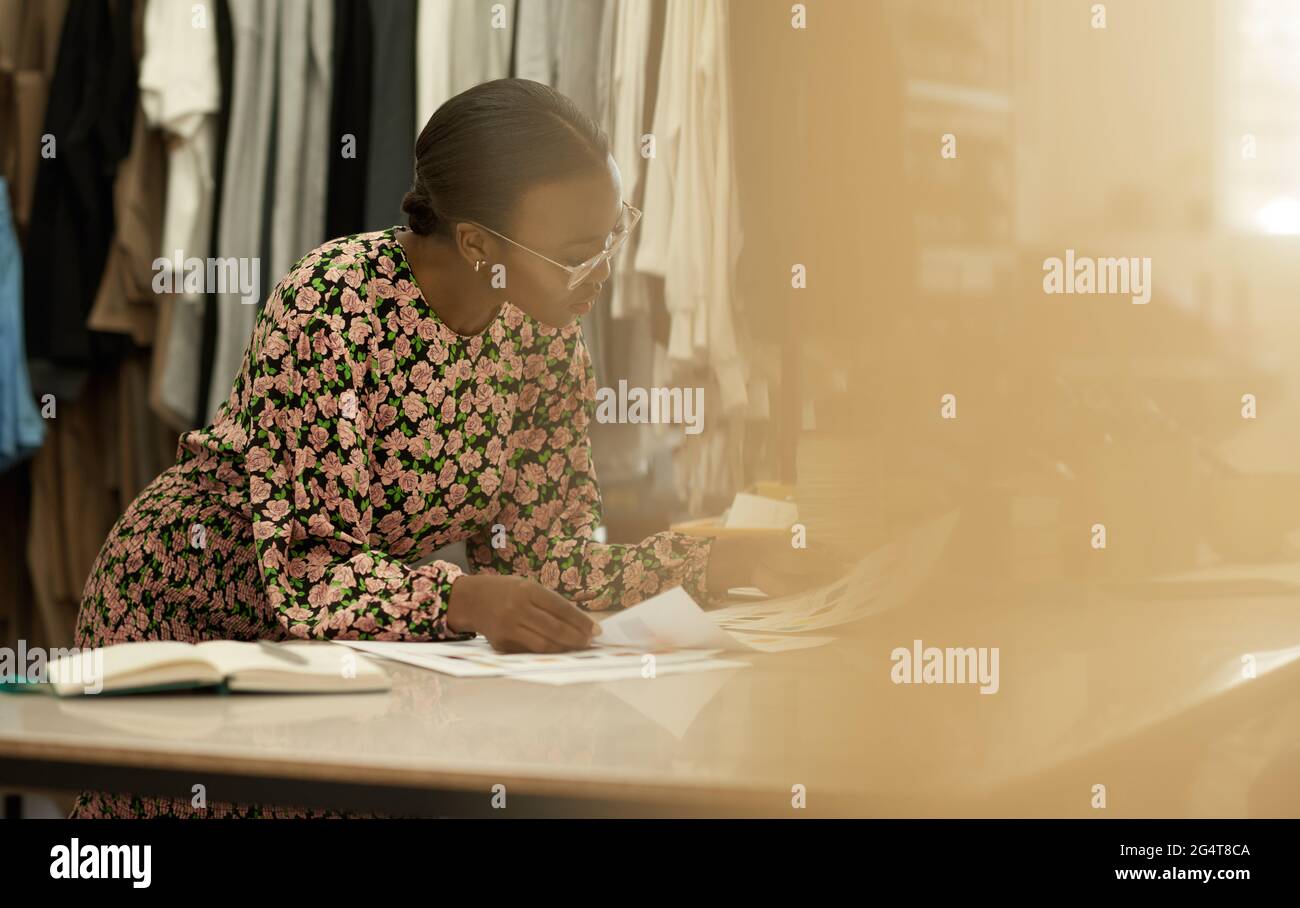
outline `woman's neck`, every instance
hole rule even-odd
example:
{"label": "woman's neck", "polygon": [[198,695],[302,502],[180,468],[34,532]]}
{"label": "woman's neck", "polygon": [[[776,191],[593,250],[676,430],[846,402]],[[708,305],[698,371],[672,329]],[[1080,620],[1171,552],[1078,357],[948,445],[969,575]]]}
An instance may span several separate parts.
{"label": "woman's neck", "polygon": [[440,320],[453,331],[463,336],[473,336],[481,333],[497,317],[502,303],[494,298],[486,282],[459,256],[451,245],[430,236],[423,236],[404,228],[395,231],[394,236],[402,246],[409,264],[426,303],[434,310]]}

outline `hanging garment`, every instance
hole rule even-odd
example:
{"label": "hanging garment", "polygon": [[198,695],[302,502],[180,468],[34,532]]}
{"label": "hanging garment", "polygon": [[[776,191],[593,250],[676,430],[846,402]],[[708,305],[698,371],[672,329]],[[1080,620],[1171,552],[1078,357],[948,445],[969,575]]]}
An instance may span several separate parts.
{"label": "hanging garment", "polygon": [[[638,423],[598,423],[591,428],[592,455],[597,473],[606,487],[621,483],[640,483],[648,475],[652,453],[652,426]],[[617,388],[620,381],[625,381],[628,388],[649,388],[654,386],[653,363],[654,347],[642,318],[634,319],[610,319],[604,339],[609,360],[609,383],[604,387]],[[682,427],[674,426],[678,433]]]}
{"label": "hanging garment", "polygon": [[132,3],[85,0],[69,5],[42,128],[54,141],[38,168],[24,271],[29,277],[35,265],[42,280],[24,282],[25,333],[39,345],[27,352],[48,366],[38,387],[54,392],[42,405],[51,407],[46,440],[30,464],[31,490],[27,560],[43,635],[53,646],[69,644],[75,607],[99,541],[120,512],[122,494],[133,495],[144,475],[158,468],[158,451],[176,445],[149,423],[143,390],[147,354],[129,354],[129,340],[89,331],[85,320],[99,286],[114,229],[114,181],[118,166],[130,148],[137,101]]}
{"label": "hanging garment", "polygon": [[22,264],[9,201],[7,180],[0,176],[0,473],[28,457],[42,445],[46,426],[37,409],[29,382],[24,344],[22,297]]}
{"label": "hanging garment", "polygon": [[[137,100],[129,152],[118,170],[113,190],[114,208],[114,233],[97,293],[87,323],[91,330],[129,335],[136,345],[149,346],[154,342],[158,317],[157,298],[152,288],[153,266],[161,241],[167,162],[163,136],[150,129],[141,103]],[[133,58],[138,66],[143,55],[145,3],[136,3],[133,17]]]}
{"label": "hanging garment", "polygon": [[516,0],[516,23],[514,76],[539,82],[552,86],[556,84],[558,59],[558,34],[562,0]]}
{"label": "hanging garment", "polygon": [[[608,99],[600,92],[608,90],[612,61],[611,28],[606,28],[608,17],[605,11],[614,12],[601,0],[518,0],[518,33],[516,37],[516,75],[549,85],[568,97],[600,126]],[[590,313],[581,319],[585,340],[592,358],[598,385],[604,387],[611,382],[611,363],[606,349],[609,320],[608,297],[605,293]]]}
{"label": "hanging garment", "polygon": [[108,4],[105,0],[87,0],[69,5],[42,131],[52,139],[38,165],[31,221],[25,249],[24,307],[28,354],[37,368],[36,386],[69,398],[77,393],[83,371],[121,351],[123,344],[111,335],[92,333],[85,324],[99,286],[113,231],[113,184],[117,167],[129,150],[135,104],[135,70],[131,42],[132,14],[131,3]]}
{"label": "hanging garment", "polygon": [[68,0],[5,0],[0,6],[0,173],[8,178],[12,212],[19,235],[24,236],[29,219],[42,143],[41,139],[50,83],[53,78]]}
{"label": "hanging garment", "polygon": [[416,97],[414,131],[417,138],[438,106],[452,96],[450,64],[452,0],[418,0],[416,38]]}
{"label": "hanging garment", "polygon": [[514,75],[552,86],[573,100],[583,111],[597,119],[607,91],[610,48],[608,36],[602,41],[602,31],[614,13],[613,4],[600,0],[517,0],[517,22]]}
{"label": "hanging garment", "polygon": [[152,289],[153,268],[161,243],[167,164],[167,155],[163,136],[150,128],[142,109],[137,105],[130,153],[119,168],[113,190],[115,227],[104,270],[87,324],[92,330],[128,335],[136,345],[149,346],[155,342],[159,318],[158,298]]}
{"label": "hanging garment", "polygon": [[[417,13],[415,135],[419,134],[437,108],[448,99],[480,83],[512,75],[512,56],[516,56],[517,16],[523,16],[525,7],[517,5],[516,0],[419,0]],[[513,74],[520,75],[517,65]]]}
{"label": "hanging garment", "polygon": [[352,235],[365,229],[365,206],[366,174],[369,158],[370,115],[373,51],[369,0],[335,0],[332,51],[332,83],[329,133],[326,140],[326,151],[328,162],[328,190],[325,235],[330,238]]}
{"label": "hanging garment", "polygon": [[612,9],[602,0],[562,0],[558,22],[556,79],[554,85],[560,92],[574,101],[582,111],[598,122],[606,100],[598,95],[598,89],[609,86],[610,46],[601,44],[602,26],[607,9]]}
{"label": "hanging garment", "polygon": [[[151,125],[167,137],[168,175],[162,236],[154,254],[169,262],[204,261],[211,255],[212,202],[216,149],[216,115],[221,103],[220,76],[217,61],[218,16],[212,2],[180,3],[169,0],[147,0],[145,27],[145,51],[140,74],[141,104]],[[185,287],[182,272],[173,276],[174,286],[159,297],[161,340],[156,350],[149,399],[156,413],[178,432],[196,425],[199,415],[195,410],[203,326],[204,287]]]}
{"label": "hanging garment", "polygon": [[366,229],[379,229],[396,224],[402,219],[401,201],[413,182],[414,160],[416,0],[371,0],[373,60],[370,132],[372,139],[366,166]]}
{"label": "hanging garment", "polygon": [[332,66],[333,0],[283,0],[281,7],[275,189],[271,228],[271,256],[267,275],[278,280],[298,259],[325,240],[325,215],[327,190]]}
{"label": "hanging garment", "polygon": [[[555,89],[568,97],[588,116],[599,125],[607,100],[597,95],[600,87],[608,89],[611,62],[609,45],[600,43],[607,6],[603,0],[561,0],[556,31],[556,72]],[[610,314],[607,289],[591,312],[581,318],[584,337],[592,359],[598,385],[603,387],[611,384],[611,360],[608,348]]]}
{"label": "hanging garment", "polygon": [[455,0],[451,14],[449,66],[449,98],[483,82],[509,76],[514,36],[515,0]]}
{"label": "hanging garment", "polygon": [[636,268],[665,278],[665,300],[672,320],[667,355],[677,363],[706,366],[717,384],[721,415],[741,412],[747,403],[746,368],[737,339],[734,307],[736,303],[735,267],[742,242],[733,162],[727,24],[729,5],[723,0],[707,3],[668,0],[655,117],[656,156],[647,163],[644,228],[636,255]]}
{"label": "hanging garment", "polygon": [[[214,241],[213,249],[216,254],[215,239],[218,235],[225,184],[225,167],[227,140],[229,132],[231,100],[233,96],[233,27],[228,0],[214,0],[212,5],[216,15],[217,29],[217,56],[222,101],[216,116],[215,154],[213,172],[212,216],[210,234]],[[203,299],[199,352],[198,380],[193,408],[197,422],[206,414],[217,343],[217,308],[216,287],[209,285]]]}
{"label": "hanging garment", "polygon": [[669,435],[669,427],[655,427],[656,442],[674,445],[673,463],[678,479],[675,487],[688,490],[688,510],[697,514],[730,497],[743,478],[740,448],[749,398],[747,365],[737,330],[739,302],[735,274],[741,239],[732,143],[730,69],[727,27],[729,5],[723,0],[700,4],[668,0],[654,109],[655,156],[646,162],[643,229],[635,260],[637,269],[662,280],[663,298],[668,318],[667,344],[657,354],[655,384],[703,388],[709,430],[694,436]]}
{"label": "hanging garment", "polygon": [[[636,207],[643,207],[644,167],[641,137],[650,131],[663,25],[663,0],[615,0],[601,23],[601,58],[611,61],[598,69],[597,96],[603,100],[600,122],[610,139],[611,152],[621,171],[624,198]],[[659,282],[633,268],[640,229],[635,230],[613,263],[606,300],[608,319],[604,326],[603,348],[608,386],[625,380],[629,387],[654,387],[654,345],[651,312],[651,285]],[[593,455],[600,475],[610,481],[643,481],[649,472],[655,450],[655,427],[642,424],[616,424],[593,427]]]}
{"label": "hanging garment", "polygon": [[[270,274],[269,268],[271,253],[271,226],[277,182],[280,175],[277,171],[279,134],[277,125],[280,117],[280,101],[277,84],[271,91],[271,111],[268,127],[270,142],[267,150],[265,184],[260,209],[260,222],[258,256],[260,268]],[[278,44],[271,63],[270,77],[274,83],[275,74],[278,70]],[[259,307],[263,304],[260,296],[254,304]]]}
{"label": "hanging garment", "polygon": [[[614,12],[608,18],[613,30],[609,89],[601,121],[610,138],[613,157],[620,168],[625,198],[638,207],[643,207],[645,162],[643,155],[643,137],[651,130],[653,109],[647,102],[648,90],[658,72],[658,52],[662,39],[662,3],[653,3],[649,0],[615,0]],[[634,269],[635,255],[642,232],[636,230],[613,263],[609,301],[610,314],[615,319],[649,315],[649,302],[646,276]]]}
{"label": "hanging garment", "polygon": [[[260,298],[278,278],[265,274],[262,266],[264,202],[268,189],[275,86],[275,62],[279,13],[276,5],[255,0],[229,0],[234,40],[234,62],[229,130],[225,148],[224,191],[215,252],[218,257],[242,259],[247,267],[256,259],[259,268]],[[217,294],[217,338],[206,414],[200,414],[199,423],[207,422],[228,398],[256,320],[258,299],[245,301],[239,289]]]}
{"label": "hanging garment", "polygon": [[373,77],[373,39],[370,33],[370,0],[334,0],[334,40],[331,52],[333,83],[331,88],[329,137],[326,141],[326,155],[329,161],[329,194],[326,200],[325,237],[346,237],[365,229],[365,173],[369,164],[370,141],[370,87]]}
{"label": "hanging garment", "polygon": [[175,458],[177,435],[163,427],[147,406],[148,352],[125,353],[116,363],[92,374],[79,401],[57,400],[56,418],[47,420],[48,439],[31,462],[32,489],[27,560],[45,638],[58,647],[71,644],[74,621],[88,575],[102,542],[129,502]]}
{"label": "hanging garment", "polygon": [[87,452],[102,452],[113,446],[96,419],[97,409],[107,401],[102,384],[89,381],[84,398],[77,401],[58,400],[55,419],[49,420],[47,440],[30,464],[32,486],[27,558],[41,629],[50,645],[70,645],[80,594],[103,539],[117,517],[119,502],[105,493],[105,469],[98,457],[88,460]]}
{"label": "hanging garment", "polygon": [[6,514],[6,519],[0,522],[0,551],[16,554],[0,559],[0,589],[6,590],[6,595],[0,598],[0,645],[16,646],[18,640],[27,640],[29,647],[48,646],[47,642],[40,633],[33,590],[25,558],[15,556],[24,550],[29,533],[30,491],[30,463],[21,463],[0,475],[0,514]]}

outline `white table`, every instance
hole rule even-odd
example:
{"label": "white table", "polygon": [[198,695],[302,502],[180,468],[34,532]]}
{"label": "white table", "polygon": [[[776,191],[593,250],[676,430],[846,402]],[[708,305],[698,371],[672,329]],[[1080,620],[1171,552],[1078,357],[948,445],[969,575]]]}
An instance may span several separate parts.
{"label": "white table", "polygon": [[[984,589],[953,583],[924,592],[912,606],[861,622],[831,647],[750,658],[750,669],[558,687],[501,679],[458,679],[388,662],[395,686],[387,693],[340,696],[175,695],[62,701],[34,695],[0,697],[0,785],[50,789],[94,788],[186,797],[202,782],[209,800],[261,801],[426,815],[1094,816],[1092,785],[1106,785],[1108,816],[1300,816],[1300,595],[1138,600],[1075,589]],[[971,685],[896,685],[890,679],[890,651],[917,639],[935,646],[997,646],[1000,653],[1000,689],[983,696]],[[1242,678],[1241,655],[1256,654],[1258,678]],[[495,785],[506,785],[506,810],[491,807]],[[806,810],[791,807],[795,785],[806,787]]]}

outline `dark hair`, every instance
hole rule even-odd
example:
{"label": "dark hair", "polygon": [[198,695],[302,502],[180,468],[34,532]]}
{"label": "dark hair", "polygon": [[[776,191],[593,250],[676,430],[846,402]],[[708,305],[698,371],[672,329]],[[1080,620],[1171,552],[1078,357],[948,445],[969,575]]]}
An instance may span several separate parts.
{"label": "dark hair", "polygon": [[603,166],[610,149],[608,137],[572,100],[542,83],[521,79],[499,79],[477,85],[445,101],[426,123],[415,144],[414,186],[403,198],[402,209],[408,216],[410,229],[419,234],[451,235],[451,225],[457,220],[474,220],[503,233],[514,206],[527,188]]}

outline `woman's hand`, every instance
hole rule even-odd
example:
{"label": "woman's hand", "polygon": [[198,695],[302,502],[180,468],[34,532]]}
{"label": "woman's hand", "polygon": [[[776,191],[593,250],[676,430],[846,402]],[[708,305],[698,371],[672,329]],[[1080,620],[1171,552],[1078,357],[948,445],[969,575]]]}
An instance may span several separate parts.
{"label": "woman's hand", "polygon": [[794,548],[788,537],[780,536],[775,538],[719,538],[713,542],[710,554],[706,583],[710,595],[719,595],[734,587],[755,586],[774,598],[784,596],[831,583],[848,568],[841,558],[816,549]]}
{"label": "woman's hand", "polygon": [[514,576],[490,574],[464,574],[453,582],[446,618],[448,628],[456,632],[476,632],[484,635],[495,649],[501,652],[531,652],[552,653],[588,648],[600,628],[599,624],[558,594],[529,579]]}

